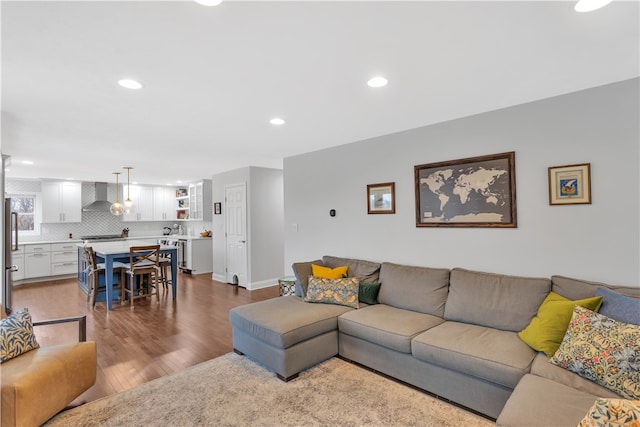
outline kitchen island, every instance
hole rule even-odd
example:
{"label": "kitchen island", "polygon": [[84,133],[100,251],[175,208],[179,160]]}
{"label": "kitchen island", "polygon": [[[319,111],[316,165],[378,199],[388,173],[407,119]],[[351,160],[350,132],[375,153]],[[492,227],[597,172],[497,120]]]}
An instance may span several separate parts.
{"label": "kitchen island", "polygon": [[[112,309],[112,302],[117,293],[113,291],[114,280],[113,263],[117,261],[129,263],[130,246],[144,246],[149,245],[149,241],[128,239],[127,240],[108,242],[96,242],[89,244],[92,246],[98,262],[105,264],[104,284],[106,288],[105,297],[108,311]],[[171,262],[171,270],[172,298],[176,298],[177,283],[178,277],[177,273],[178,269],[178,249],[176,246],[164,245],[160,245],[160,253],[169,255]],[[84,249],[85,244],[78,244],[78,249],[79,269],[78,278],[79,286],[87,293],[87,288],[88,276],[86,267],[87,263],[84,254]]]}

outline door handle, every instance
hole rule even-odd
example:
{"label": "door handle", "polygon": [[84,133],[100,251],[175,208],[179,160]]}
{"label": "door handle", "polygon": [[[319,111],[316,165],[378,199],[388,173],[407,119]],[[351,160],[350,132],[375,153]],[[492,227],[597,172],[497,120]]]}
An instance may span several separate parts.
{"label": "door handle", "polygon": [[242,243],[246,243],[246,240],[241,240],[238,242]]}

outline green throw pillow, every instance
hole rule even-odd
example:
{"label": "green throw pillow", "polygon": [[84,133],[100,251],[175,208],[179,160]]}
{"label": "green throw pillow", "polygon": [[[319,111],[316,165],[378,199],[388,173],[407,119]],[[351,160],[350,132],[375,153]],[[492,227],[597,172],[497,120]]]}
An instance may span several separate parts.
{"label": "green throw pillow", "polygon": [[379,283],[369,283],[359,282],[359,301],[371,305],[378,304],[377,298],[381,284]]}
{"label": "green throw pillow", "polygon": [[602,303],[602,297],[595,297],[573,301],[566,298],[554,292],[550,292],[539,308],[537,314],[525,329],[518,333],[518,336],[527,344],[535,350],[542,351],[549,357],[553,356],[563,339],[572,316],[573,312],[573,307],[577,305],[593,311],[597,311]]}

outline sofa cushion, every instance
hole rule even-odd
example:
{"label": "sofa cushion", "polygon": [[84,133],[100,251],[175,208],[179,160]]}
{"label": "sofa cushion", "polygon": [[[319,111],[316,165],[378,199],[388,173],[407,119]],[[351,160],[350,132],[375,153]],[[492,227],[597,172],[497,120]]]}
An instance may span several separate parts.
{"label": "sofa cushion", "polygon": [[411,353],[411,339],[418,334],[443,322],[441,318],[430,315],[397,308],[382,304],[378,304],[343,314],[338,318],[339,332],[360,338],[375,344],[405,353]]}
{"label": "sofa cushion", "polygon": [[596,296],[602,296],[603,300],[599,312],[601,314],[622,322],[638,325],[640,325],[640,299],[629,297],[613,291],[607,288],[598,288],[596,291]]}
{"label": "sofa cushion", "polygon": [[0,363],[5,362],[13,358],[40,347],[36,340],[33,329],[32,319],[30,314],[26,308],[16,312],[7,317],[0,320]]}
{"label": "sofa cushion", "polygon": [[341,266],[348,266],[348,277],[360,277],[362,282],[369,283],[375,283],[379,281],[379,275],[380,265],[381,264],[369,261],[331,256],[325,255],[327,256],[323,256],[323,264],[328,267],[335,268]]}
{"label": "sofa cushion", "polygon": [[598,396],[587,393],[536,375],[527,374],[520,381],[507,401],[495,424],[502,427],[513,426],[538,426],[542,427],[557,426],[576,426],[581,420],[595,401]]}
{"label": "sofa cushion", "polygon": [[303,302],[299,297],[291,296],[285,296],[248,304],[234,308],[230,312],[230,320],[233,327],[240,329],[255,338],[277,348],[287,348],[298,343],[330,331],[337,329],[337,316],[354,309],[344,306],[328,304],[312,304]]}
{"label": "sofa cushion", "polygon": [[385,304],[395,307],[415,311],[440,317],[444,315],[444,308],[448,292],[449,270],[401,265],[390,263],[383,263],[380,270],[380,281],[382,285],[377,299],[381,304]]}
{"label": "sofa cushion", "polygon": [[559,348],[550,360],[555,365],[565,368],[597,383],[629,399],[640,399],[640,326],[616,321],[608,317],[577,306],[573,309],[573,315],[565,336]]}
{"label": "sofa cushion", "polygon": [[563,339],[572,316],[574,306],[577,305],[594,310],[598,309],[602,301],[602,297],[595,297],[578,300],[573,301],[565,298],[555,292],[551,292],[547,297],[539,308],[535,317],[526,328],[518,334],[520,338],[534,349],[539,351],[543,351],[550,357],[555,353]]}
{"label": "sofa cushion", "polygon": [[618,287],[598,282],[587,281],[579,279],[570,278],[557,275],[551,277],[553,291],[569,299],[582,299],[595,296],[597,289],[602,287],[610,289],[621,294],[635,298],[640,298],[640,288]]}
{"label": "sofa cushion", "polygon": [[551,283],[549,279],[543,278],[530,278],[472,271],[456,268],[451,271],[449,292],[444,313],[444,319],[474,324],[509,331],[520,331],[526,326],[536,314],[538,308],[550,291]]}
{"label": "sofa cushion", "polygon": [[293,263],[292,266],[293,271],[296,278],[295,291],[295,296],[303,297],[306,293],[308,284],[308,280],[312,273],[312,264],[318,265],[322,265],[322,260],[316,260],[309,262],[303,262]]}
{"label": "sofa cushion", "polygon": [[482,326],[447,321],[420,334],[413,339],[412,346],[412,355],[421,360],[428,362],[511,388],[515,387],[520,378],[528,372],[536,353],[520,340],[514,332],[499,330]]}
{"label": "sofa cushion", "polygon": [[344,278],[335,278],[335,279],[316,277],[310,277],[306,295],[304,298],[304,302],[315,303],[336,304],[354,308],[358,308],[359,285],[360,281],[358,277]]}
{"label": "sofa cushion", "polygon": [[544,353],[539,352],[534,360],[532,364],[530,373],[550,380],[584,392],[590,394],[597,396],[610,397],[620,397],[617,394],[593,382],[565,369],[559,367],[551,363]]}

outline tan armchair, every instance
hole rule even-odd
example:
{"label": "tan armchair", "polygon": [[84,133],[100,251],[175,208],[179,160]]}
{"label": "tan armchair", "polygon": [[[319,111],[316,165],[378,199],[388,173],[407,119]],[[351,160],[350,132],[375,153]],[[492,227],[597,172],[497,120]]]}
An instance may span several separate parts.
{"label": "tan armchair", "polygon": [[[0,365],[1,389],[1,426],[39,426],[67,406],[77,397],[92,386],[96,380],[97,356],[95,341],[86,342],[86,316],[73,317],[37,322],[33,322],[34,327],[38,326],[72,322],[78,322],[79,332],[79,342],[43,347],[29,351]],[[4,309],[0,306],[0,316],[5,317]]]}

